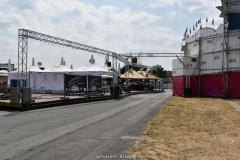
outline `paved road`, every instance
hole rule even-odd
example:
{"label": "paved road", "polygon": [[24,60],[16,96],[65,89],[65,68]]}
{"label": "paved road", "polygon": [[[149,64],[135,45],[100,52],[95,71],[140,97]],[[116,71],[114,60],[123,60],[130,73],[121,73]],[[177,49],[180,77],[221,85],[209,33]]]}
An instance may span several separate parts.
{"label": "paved road", "polygon": [[73,105],[56,108],[52,108],[25,112],[13,112],[9,113],[0,111],[0,159],[27,159],[31,160],[56,159],[83,159],[87,160],[100,159],[119,159],[124,157],[124,151],[137,139],[142,139],[141,134],[146,128],[148,122],[159,113],[160,109],[166,102],[172,98],[172,92],[169,90],[164,93],[135,95],[119,100],[114,100],[94,103]]}

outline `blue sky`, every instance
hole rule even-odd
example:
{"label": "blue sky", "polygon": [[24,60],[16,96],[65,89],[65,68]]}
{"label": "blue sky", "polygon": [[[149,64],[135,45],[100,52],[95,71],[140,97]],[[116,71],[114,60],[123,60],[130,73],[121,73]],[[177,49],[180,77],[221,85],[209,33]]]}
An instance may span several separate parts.
{"label": "blue sky", "polygon": [[[22,1],[16,0],[1,0],[0,7],[0,63],[7,63],[9,58],[15,65],[18,59],[17,54],[18,29],[23,28],[50,35],[69,40],[120,53],[128,53],[132,52],[137,53],[141,52],[146,53],[150,52],[161,53],[177,53],[181,52],[181,45],[184,32],[187,27],[192,27],[201,17],[203,27],[206,26],[205,18],[209,18],[208,27],[212,27],[211,22],[213,18],[215,22],[214,29],[223,21],[219,16],[220,12],[215,7],[222,4],[220,0],[148,0],[80,0],[26,0]],[[88,63],[92,53],[56,47],[33,40],[29,39],[28,58],[29,65],[34,56],[36,62],[42,62],[43,66],[47,68],[53,65],[59,65],[63,56],[68,68],[72,64],[75,69]],[[157,58],[142,58],[142,64],[150,66],[160,64],[167,70],[172,70],[172,58],[166,58],[161,57]],[[104,56],[94,55],[95,60],[97,65],[104,66]]]}

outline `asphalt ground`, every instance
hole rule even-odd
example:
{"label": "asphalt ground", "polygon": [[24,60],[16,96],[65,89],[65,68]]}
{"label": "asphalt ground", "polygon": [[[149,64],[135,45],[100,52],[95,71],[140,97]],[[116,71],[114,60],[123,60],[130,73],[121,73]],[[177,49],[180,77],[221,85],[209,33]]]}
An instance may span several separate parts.
{"label": "asphalt ground", "polygon": [[172,97],[172,90],[168,90],[162,93],[132,95],[119,100],[111,100],[99,102],[95,102],[84,104],[78,104],[59,107],[22,112],[14,111],[7,112],[9,111],[0,112],[0,159],[52,159],[84,159],[88,160],[95,159],[128,159],[137,156],[141,159],[141,155],[125,155],[124,151],[138,139],[142,139],[142,133],[146,128],[149,121],[158,114],[162,106],[168,102]]}

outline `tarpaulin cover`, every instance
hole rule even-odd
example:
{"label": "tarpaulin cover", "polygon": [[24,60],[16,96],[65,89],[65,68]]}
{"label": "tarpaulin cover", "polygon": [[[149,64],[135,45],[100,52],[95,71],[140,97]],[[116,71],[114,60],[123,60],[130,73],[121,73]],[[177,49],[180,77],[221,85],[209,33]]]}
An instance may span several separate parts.
{"label": "tarpaulin cover", "polygon": [[65,92],[68,93],[79,93],[86,94],[87,92],[87,87],[86,76],[70,75],[65,75],[64,82],[65,88]]}
{"label": "tarpaulin cover", "polygon": [[184,94],[185,81],[185,77],[187,76],[176,76],[178,77],[174,77],[172,78],[173,90],[173,95],[183,96]]}
{"label": "tarpaulin cover", "polygon": [[[172,79],[173,87],[173,95],[183,96],[184,94],[184,89],[186,86],[186,76],[177,76],[172,78],[173,80]],[[198,96],[198,90],[197,90],[199,79],[198,81],[198,76],[190,76],[190,86],[192,89],[192,96]],[[196,86],[195,84],[196,82]]]}
{"label": "tarpaulin cover", "polygon": [[[226,97],[226,93],[225,95],[222,91],[224,90],[224,86],[221,74],[214,74],[210,75],[202,75],[201,78],[201,96],[221,97]],[[232,98],[230,97],[240,98],[240,81],[239,83],[240,77],[240,73],[229,73],[228,76],[228,97]],[[178,77],[173,77],[173,95],[183,96],[184,94],[184,89],[186,85],[186,76],[176,76]],[[190,85],[192,89],[192,96],[197,96],[198,94],[196,86],[197,86],[199,85],[198,76],[194,76],[195,80],[195,82],[194,84],[193,77],[191,75],[190,81]],[[226,82],[226,74],[224,74],[224,82]]]}
{"label": "tarpaulin cover", "polygon": [[228,78],[229,82],[228,85],[228,91],[229,97],[235,97],[240,98],[240,73],[229,73]]}
{"label": "tarpaulin cover", "polygon": [[92,94],[101,93],[102,79],[102,77],[100,76],[88,76],[88,89],[89,89],[88,93]]}
{"label": "tarpaulin cover", "polygon": [[[207,75],[201,76],[201,95],[204,96],[222,97],[223,97],[227,96],[222,92],[224,90],[224,86],[222,78],[222,75],[220,74],[215,74],[211,75]],[[224,77],[224,81],[226,81],[225,75]]]}

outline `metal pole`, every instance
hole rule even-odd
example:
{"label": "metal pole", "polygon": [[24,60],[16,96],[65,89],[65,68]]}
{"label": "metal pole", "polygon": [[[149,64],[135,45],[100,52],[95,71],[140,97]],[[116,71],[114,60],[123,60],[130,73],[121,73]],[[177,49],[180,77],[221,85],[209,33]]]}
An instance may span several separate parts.
{"label": "metal pole", "polygon": [[116,87],[118,84],[118,78],[117,69],[118,71],[117,63],[118,65],[117,60],[117,53],[116,55],[116,64],[115,62],[116,68],[116,74],[115,78],[116,82]]}
{"label": "metal pole", "polygon": [[22,67],[21,69],[22,73],[21,76],[22,74],[21,79],[20,87],[22,88],[23,86],[23,79],[24,73],[23,66],[24,68],[23,61],[24,56],[23,58],[24,46],[24,41],[22,36],[22,53],[21,55],[22,57],[21,56],[22,64],[21,68]]}
{"label": "metal pole", "polygon": [[[26,42],[26,46],[25,59],[26,65],[25,63],[25,68],[26,80],[26,84],[27,82],[27,77],[28,79],[27,74],[27,57],[28,53],[27,55],[28,51],[28,37],[25,37],[26,41],[24,42]],[[24,59],[23,60],[24,62]],[[30,78],[30,77],[29,76],[29,78]],[[29,85],[30,85],[30,84],[29,83]],[[26,86],[27,88],[27,85]]]}
{"label": "metal pole", "polygon": [[159,82],[159,92],[160,90],[160,80],[158,80]]}
{"label": "metal pole", "polygon": [[128,72],[127,73],[127,81],[128,93],[130,93],[129,79],[129,62],[126,63],[128,63],[127,68]]}
{"label": "metal pole", "polygon": [[29,79],[28,86],[30,89],[30,69],[29,72]]}
{"label": "metal pole", "polygon": [[199,82],[197,83],[199,83],[198,90],[198,95],[201,96],[201,40],[203,39],[199,38],[199,47],[198,62],[198,78]]}
{"label": "metal pole", "polygon": [[222,78],[224,86],[224,89],[226,89],[225,83],[224,80],[224,72],[223,74],[224,70],[224,47],[225,33],[225,0],[222,0],[222,8],[223,18],[224,16],[223,21],[223,33],[222,48]]}
{"label": "metal pole", "polygon": [[[224,36],[225,34],[225,30],[226,32],[225,40],[226,48],[227,49],[228,49],[228,31],[227,33],[228,27],[227,29],[228,25],[226,25],[227,23],[228,16],[228,12],[227,8],[228,10],[227,5],[225,9],[226,9],[226,10],[224,14],[226,13],[226,15],[224,17],[224,22],[225,20],[224,27]],[[226,66],[227,64],[226,69],[227,70],[226,77],[226,97],[228,97],[229,93],[228,88],[229,90],[228,85],[229,80],[228,77],[229,79],[228,74],[228,70],[229,64],[228,57],[229,59],[228,54],[229,54],[227,50],[226,52]],[[227,1],[226,4],[225,2],[224,2],[226,6]]]}
{"label": "metal pole", "polygon": [[155,92],[156,90],[156,79],[154,80],[155,82]]}
{"label": "metal pole", "polygon": [[88,79],[88,75],[86,75],[87,87],[87,96],[88,94],[89,88],[88,81],[89,83]]}
{"label": "metal pole", "polygon": [[64,100],[65,98],[66,91],[65,80],[65,72],[63,75],[64,82],[63,80],[64,84],[64,90],[63,88],[64,94]]}
{"label": "metal pole", "polygon": [[17,76],[18,78],[17,87],[21,87],[19,85],[19,78],[20,74],[19,76],[20,72],[19,74],[20,70],[20,57],[19,59],[20,55],[20,30],[18,30],[18,72]]}
{"label": "metal pole", "polygon": [[114,72],[114,53],[112,53],[112,59],[113,65],[112,63],[113,69],[112,68],[113,72],[113,82],[112,87],[113,93],[112,91],[114,97],[114,77],[115,79]]}

